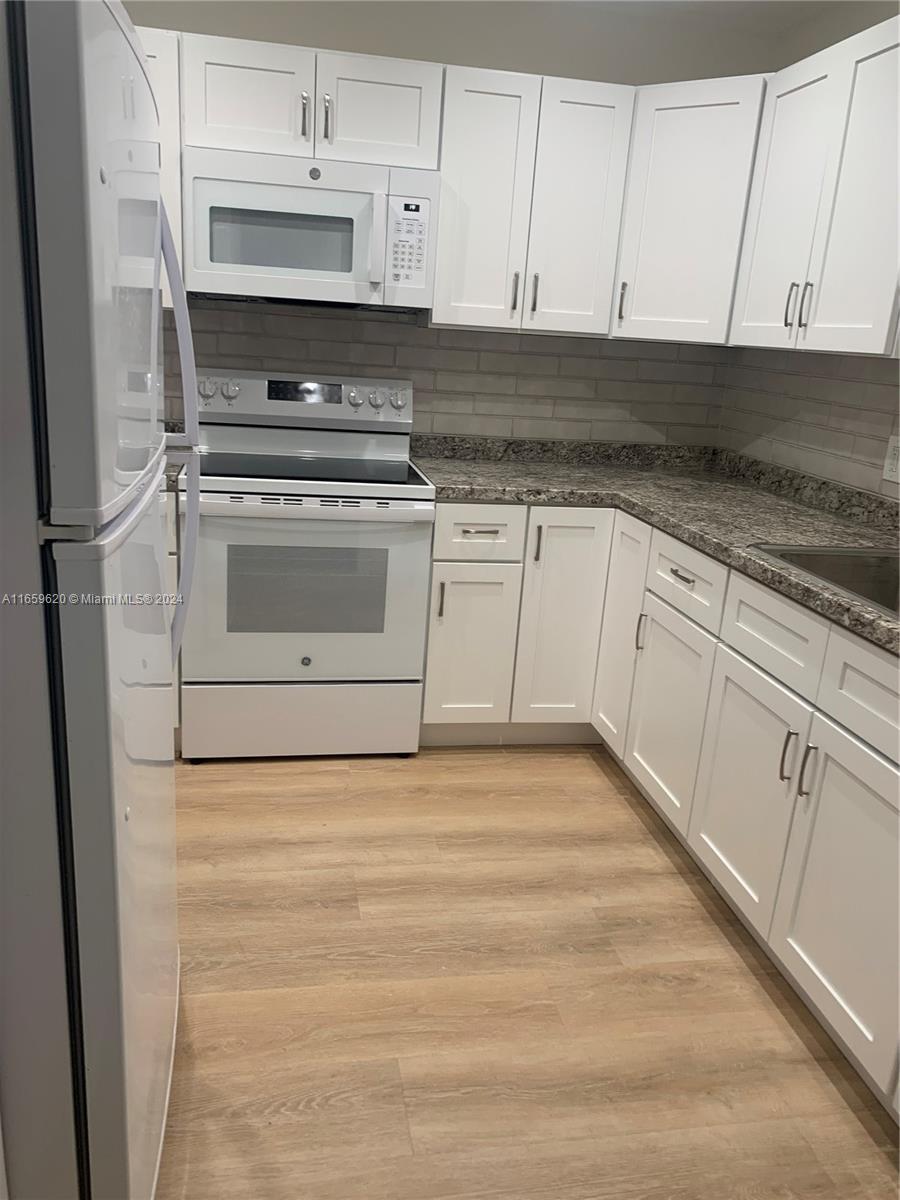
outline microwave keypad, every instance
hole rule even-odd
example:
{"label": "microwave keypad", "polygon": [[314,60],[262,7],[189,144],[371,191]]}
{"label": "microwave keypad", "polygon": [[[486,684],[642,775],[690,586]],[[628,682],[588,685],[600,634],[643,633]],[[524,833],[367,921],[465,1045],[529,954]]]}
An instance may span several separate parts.
{"label": "microwave keypad", "polygon": [[388,265],[390,282],[403,286],[424,286],[426,270],[429,202],[423,199],[415,199],[392,196],[390,205]]}

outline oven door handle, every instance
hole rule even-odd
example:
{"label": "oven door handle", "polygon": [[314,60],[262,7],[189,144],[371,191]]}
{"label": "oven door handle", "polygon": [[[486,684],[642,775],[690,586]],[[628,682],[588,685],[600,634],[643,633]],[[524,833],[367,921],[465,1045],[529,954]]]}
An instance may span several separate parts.
{"label": "oven door handle", "polygon": [[431,501],[413,502],[401,507],[359,507],[302,502],[294,503],[292,498],[287,498],[286,504],[280,497],[267,500],[246,498],[235,501],[213,494],[201,494],[199,502],[200,516],[218,516],[238,519],[251,518],[386,523],[434,523],[435,505]]}
{"label": "oven door handle", "polygon": [[369,281],[372,286],[380,286],[384,283],[386,263],[387,217],[387,195],[382,192],[374,192],[372,198],[373,204],[372,229],[371,234],[369,264]]}

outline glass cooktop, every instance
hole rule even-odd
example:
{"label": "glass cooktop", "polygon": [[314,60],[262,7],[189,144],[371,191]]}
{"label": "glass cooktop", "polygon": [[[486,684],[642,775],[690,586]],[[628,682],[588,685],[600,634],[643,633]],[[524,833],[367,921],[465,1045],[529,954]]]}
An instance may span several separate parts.
{"label": "glass cooktop", "polygon": [[232,451],[204,451],[200,453],[201,475],[238,478],[300,481],[423,484],[425,480],[412,464],[407,461],[291,455],[244,453]]}

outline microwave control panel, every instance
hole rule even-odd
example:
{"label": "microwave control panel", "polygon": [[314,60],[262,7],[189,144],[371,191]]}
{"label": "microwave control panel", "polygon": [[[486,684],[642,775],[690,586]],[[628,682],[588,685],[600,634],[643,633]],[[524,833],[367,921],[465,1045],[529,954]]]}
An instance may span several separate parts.
{"label": "microwave control panel", "polygon": [[430,201],[426,198],[390,195],[389,199],[387,265],[388,279],[392,284],[409,287],[426,287],[428,235]]}

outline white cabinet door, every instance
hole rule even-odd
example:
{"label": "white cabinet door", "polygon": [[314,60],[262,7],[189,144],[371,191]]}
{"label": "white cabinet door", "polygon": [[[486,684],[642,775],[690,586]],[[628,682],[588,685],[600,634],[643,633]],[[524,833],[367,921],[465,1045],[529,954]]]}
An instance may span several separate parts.
{"label": "white cabinet door", "polygon": [[849,40],[841,75],[843,123],[833,131],[808,276],[809,295],[797,344],[804,348],[852,352],[888,353],[892,349],[898,276],[898,76],[900,19],[894,18]]}
{"label": "white cabinet door", "polygon": [[598,657],[591,723],[618,758],[623,757],[637,651],[636,646],[637,623],[641,610],[650,551],[652,528],[619,510],[615,518]]}
{"label": "white cabinet door", "polygon": [[442,187],[438,229],[433,318],[437,323],[518,328],[525,300],[525,276],[532,184],[542,79],[535,76],[448,66],[446,76],[441,168]]}
{"label": "white cabinet door", "polygon": [[897,1051],[898,1013],[898,769],[818,713],[812,723],[809,760],[795,810],[769,941],[772,949],[829,1024],[884,1092],[891,1086]]}
{"label": "white cabinet door", "polygon": [[441,64],[320,51],[317,55],[316,132],[316,158],[436,169],[438,161],[443,70]]}
{"label": "white cabinet door", "polygon": [[729,318],[764,84],[761,75],[652,86],[638,89],[624,215],[612,330],[616,336],[696,342],[725,342]]}
{"label": "white cabinet door", "polygon": [[426,667],[423,721],[427,723],[509,722],[522,572],[521,564],[467,563],[435,563],[432,575],[431,614]]}
{"label": "white cabinet door", "polygon": [[821,196],[829,142],[839,111],[838,57],[833,47],[780,72],[769,80],[743,242],[730,341],[739,345],[788,346],[795,345],[801,298],[807,276],[814,229]]}
{"label": "white cabinet door", "polygon": [[[139,27],[138,33],[148,61],[149,77],[158,108],[160,121],[160,189],[170,224],[180,266],[182,259],[181,162],[179,56],[179,33],[172,31]],[[168,282],[163,271],[162,276],[163,305],[171,308],[172,302]]]}
{"label": "white cabinet door", "polygon": [[250,41],[243,39],[182,34],[182,78],[183,138],[185,145],[273,153],[303,157],[313,156],[315,116],[314,110],[316,54],[311,50],[289,45]]}
{"label": "white cabinet door", "polygon": [[716,639],[647,591],[638,642],[639,650],[627,737],[625,763],[661,811],[679,832],[687,833],[713,667]]}
{"label": "white cabinet door", "polygon": [[720,643],[717,651],[688,839],[692,849],[754,928],[764,937],[768,935],[792,816],[800,766],[812,716],[812,708],[763,672]]}
{"label": "white cabinet door", "polygon": [[593,334],[608,334],[635,89],[630,87],[545,77],[542,90],[522,328]]}
{"label": "white cabinet door", "polygon": [[614,514],[613,509],[530,508],[512,715],[513,721],[589,722]]}

